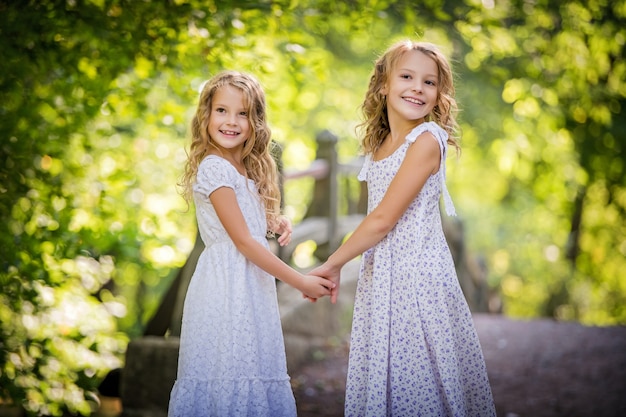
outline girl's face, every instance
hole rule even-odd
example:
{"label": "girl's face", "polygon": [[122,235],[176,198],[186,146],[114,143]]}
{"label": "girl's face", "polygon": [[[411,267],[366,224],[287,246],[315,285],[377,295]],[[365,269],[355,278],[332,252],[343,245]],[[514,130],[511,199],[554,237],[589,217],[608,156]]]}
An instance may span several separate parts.
{"label": "girl's face", "polygon": [[216,91],[212,100],[210,116],[209,117],[208,132],[211,139],[221,150],[234,151],[241,150],[245,141],[249,138],[250,132],[250,124],[248,118],[248,113],[243,92],[237,88],[229,85],[220,88]]}
{"label": "girl's face", "polygon": [[395,67],[391,70],[386,84],[381,92],[387,96],[387,109],[390,122],[393,120],[401,122],[422,123],[431,112],[437,103],[438,95],[438,66],[432,58],[420,51],[407,51],[398,61]]}

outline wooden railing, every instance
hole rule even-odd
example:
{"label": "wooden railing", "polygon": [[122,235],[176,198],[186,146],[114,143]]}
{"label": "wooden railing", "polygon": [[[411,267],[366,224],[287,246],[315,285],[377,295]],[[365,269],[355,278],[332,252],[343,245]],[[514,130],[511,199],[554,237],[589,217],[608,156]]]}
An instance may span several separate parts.
{"label": "wooden railing", "polygon": [[366,211],[366,190],[361,185],[357,193],[351,193],[348,183],[355,180],[361,165],[361,158],[356,158],[348,163],[340,163],[337,154],[337,137],[327,129],[316,136],[317,151],[316,158],[309,167],[303,170],[285,171],[283,176],[286,181],[293,181],[302,178],[315,178],[312,199],[301,222],[295,225],[291,244],[283,248],[278,248],[278,254],[285,262],[290,262],[293,252],[298,245],[306,241],[313,240],[317,246],[316,255],[319,259],[324,259],[338,247],[344,236],[352,231],[362,219]]}

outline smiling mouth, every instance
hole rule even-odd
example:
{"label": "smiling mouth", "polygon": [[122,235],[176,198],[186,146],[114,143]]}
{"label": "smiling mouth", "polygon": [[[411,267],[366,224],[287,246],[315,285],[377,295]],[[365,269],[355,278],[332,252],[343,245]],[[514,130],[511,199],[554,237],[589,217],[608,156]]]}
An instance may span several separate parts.
{"label": "smiling mouth", "polygon": [[403,97],[403,99],[411,103],[419,105],[424,105],[425,103],[426,102],[410,97]]}
{"label": "smiling mouth", "polygon": [[239,135],[239,132],[226,130],[220,130],[221,133],[225,135],[231,136],[235,136]]}

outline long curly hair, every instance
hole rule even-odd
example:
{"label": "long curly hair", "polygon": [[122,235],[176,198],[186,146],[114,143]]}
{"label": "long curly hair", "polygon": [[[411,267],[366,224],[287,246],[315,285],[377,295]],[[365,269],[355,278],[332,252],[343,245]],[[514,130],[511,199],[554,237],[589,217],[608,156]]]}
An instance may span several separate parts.
{"label": "long curly hair", "polygon": [[235,71],[223,71],[206,82],[201,92],[197,109],[191,123],[191,141],[188,157],[180,183],[181,193],[188,203],[192,200],[193,192],[192,188],[195,183],[199,164],[213,150],[219,150],[209,134],[208,129],[213,99],[217,91],[225,86],[231,86],[243,91],[250,127],[250,137],[245,141],[242,156],[245,169],[247,176],[254,181],[265,208],[268,225],[274,225],[280,213],[280,201],[281,197],[278,182],[278,175],[276,163],[272,155],[274,143],[271,139],[271,131],[267,123],[265,94],[259,82],[251,75]]}
{"label": "long curly hair", "polygon": [[431,113],[427,117],[426,121],[436,121],[448,134],[448,144],[455,147],[458,153],[460,147],[457,137],[458,125],[456,121],[457,105],[455,98],[455,90],[453,82],[453,72],[446,58],[435,45],[425,42],[415,42],[406,40],[395,43],[381,56],[377,59],[361,109],[365,121],[357,126],[363,131],[361,147],[365,154],[374,153],[380,146],[390,132],[386,98],[381,92],[389,79],[391,72],[395,67],[402,56],[409,51],[419,51],[434,59],[438,69],[438,96],[437,101]]}

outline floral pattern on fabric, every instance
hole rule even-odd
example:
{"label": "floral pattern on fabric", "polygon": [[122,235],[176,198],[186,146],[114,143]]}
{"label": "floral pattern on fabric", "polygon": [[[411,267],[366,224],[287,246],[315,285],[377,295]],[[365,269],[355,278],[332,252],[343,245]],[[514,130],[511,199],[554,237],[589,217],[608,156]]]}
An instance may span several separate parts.
{"label": "floral pattern on fabric", "polygon": [[439,203],[442,193],[448,214],[456,213],[445,185],[445,158],[447,150],[447,133],[434,122],[420,124],[409,134],[404,144],[387,158],[377,161],[367,157],[358,178],[368,183],[368,211],[373,210],[380,202],[402,163],[408,147],[425,131],[431,132],[439,143],[442,157],[439,171],[430,177],[419,194],[386,237],[363,254],[354,307],[345,408],[345,416],[363,417],[400,416],[490,417],[496,415],[482,351],[469,308],[460,287],[451,254],[443,233]]}

